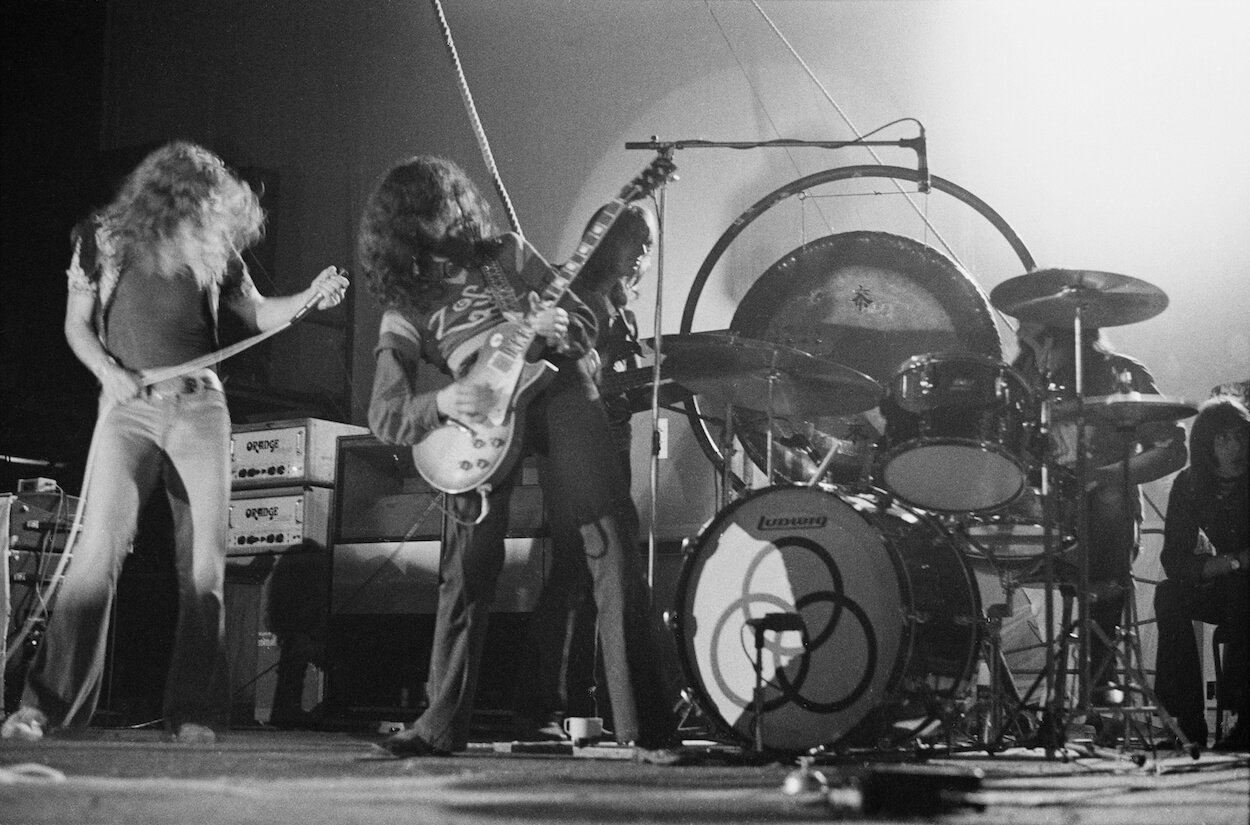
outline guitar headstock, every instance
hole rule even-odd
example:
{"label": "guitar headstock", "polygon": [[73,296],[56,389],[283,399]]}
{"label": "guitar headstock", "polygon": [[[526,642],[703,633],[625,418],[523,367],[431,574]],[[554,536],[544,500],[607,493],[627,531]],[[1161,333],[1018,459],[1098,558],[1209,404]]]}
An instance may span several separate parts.
{"label": "guitar headstock", "polygon": [[630,202],[646,197],[653,191],[668,182],[676,179],[676,166],[668,152],[660,152],[644,170],[622,189],[618,197],[623,201]]}

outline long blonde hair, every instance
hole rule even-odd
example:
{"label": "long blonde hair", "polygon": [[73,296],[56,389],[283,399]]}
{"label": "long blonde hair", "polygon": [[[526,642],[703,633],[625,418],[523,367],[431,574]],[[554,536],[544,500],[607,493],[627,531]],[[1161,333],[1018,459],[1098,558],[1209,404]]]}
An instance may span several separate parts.
{"label": "long blonde hair", "polygon": [[173,266],[161,268],[171,272],[183,264],[193,271],[202,288],[222,279],[231,260],[263,236],[264,215],[257,196],[247,183],[235,176],[217,155],[193,143],[176,140],[152,152],[126,177],[113,201],[101,210],[97,218],[110,238],[120,264],[141,246],[148,246]]}

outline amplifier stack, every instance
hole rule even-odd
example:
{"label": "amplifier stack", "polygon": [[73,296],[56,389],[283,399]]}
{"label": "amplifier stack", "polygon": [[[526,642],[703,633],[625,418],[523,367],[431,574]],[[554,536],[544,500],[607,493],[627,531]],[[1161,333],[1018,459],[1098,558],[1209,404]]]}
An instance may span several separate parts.
{"label": "amplifier stack", "polygon": [[337,438],[367,433],[364,427],[318,419],[307,418],[235,426],[231,438],[231,467],[232,487],[227,548],[226,620],[233,695],[232,716],[236,723],[296,724],[323,699],[324,642],[331,518],[335,491]]}
{"label": "amplifier stack", "polygon": [[[423,701],[438,594],[439,561],[444,522],[442,494],[428,485],[413,466],[411,448],[385,444],[368,435],[339,439],[338,486],[331,540],[330,612],[327,618],[327,663],[326,712],[345,723],[412,719]],[[543,587],[550,558],[544,502],[534,459],[525,459],[511,496],[505,542],[505,561],[497,585],[478,687],[477,705],[483,718],[507,709],[517,651]]]}
{"label": "amplifier stack", "polygon": [[4,632],[0,639],[0,694],[6,711],[14,709],[18,702],[26,665],[42,627],[22,641],[22,649],[9,647],[18,643],[18,636],[32,613],[37,611],[61,559],[67,539],[79,506],[79,498],[66,494],[53,484],[30,485],[22,481],[18,492],[0,494],[0,524],[5,528],[5,538],[0,559],[0,616],[4,623]]}

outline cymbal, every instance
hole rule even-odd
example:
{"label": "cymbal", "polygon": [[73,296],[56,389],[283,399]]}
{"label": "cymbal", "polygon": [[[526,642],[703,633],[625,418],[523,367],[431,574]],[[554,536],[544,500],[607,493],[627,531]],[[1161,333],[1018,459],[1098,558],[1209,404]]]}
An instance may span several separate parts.
{"label": "cymbal", "polygon": [[[1128,427],[1153,422],[1178,421],[1195,415],[1198,411],[1197,406],[1182,399],[1175,399],[1160,395],[1131,392],[1101,396],[1089,397],[1084,400],[1084,414],[1087,420],[1099,421],[1123,427]],[[1055,411],[1056,418],[1069,419],[1076,416],[1076,401],[1068,400],[1058,405]]]}
{"label": "cymbal", "polygon": [[665,336],[662,345],[665,355],[664,368],[676,382],[693,392],[726,403],[779,416],[850,415],[876,407],[884,393],[882,387],[872,378],[847,366],[787,346],[718,331]]}
{"label": "cymbal", "polygon": [[990,300],[995,307],[1018,319],[1053,327],[1072,326],[1079,307],[1083,325],[1094,328],[1124,325],[1147,320],[1162,312],[1168,306],[1168,298],[1162,290],[1143,280],[1107,272],[1063,269],[1048,269],[1027,273],[1002,282],[991,290]]}

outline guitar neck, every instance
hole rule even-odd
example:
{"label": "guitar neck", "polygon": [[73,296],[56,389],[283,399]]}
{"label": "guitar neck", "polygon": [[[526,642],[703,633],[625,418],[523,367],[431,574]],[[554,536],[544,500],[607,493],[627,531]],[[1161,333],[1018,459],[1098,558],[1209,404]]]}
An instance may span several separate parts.
{"label": "guitar neck", "polygon": [[574,252],[562,266],[553,272],[553,276],[542,292],[541,297],[544,303],[553,304],[559,301],[592,255],[617,219],[628,202],[619,196],[603,207],[596,219],[587,228]]}
{"label": "guitar neck", "polygon": [[[651,365],[646,367],[633,368],[617,372],[604,372],[600,379],[599,386],[601,392],[608,395],[614,395],[651,384],[654,376],[654,369]],[[665,373],[662,366],[660,383],[665,384],[671,380]]]}
{"label": "guitar neck", "polygon": [[[550,279],[539,295],[543,304],[553,306],[562,298],[623,211],[630,202],[646,195],[657,185],[669,179],[674,168],[667,154],[662,153],[655,158],[647,169],[627,185],[610,201],[600,209],[584,232],[573,254],[561,267],[552,270]],[[509,343],[509,348],[525,350],[537,335],[526,318],[518,325],[519,329]]]}

